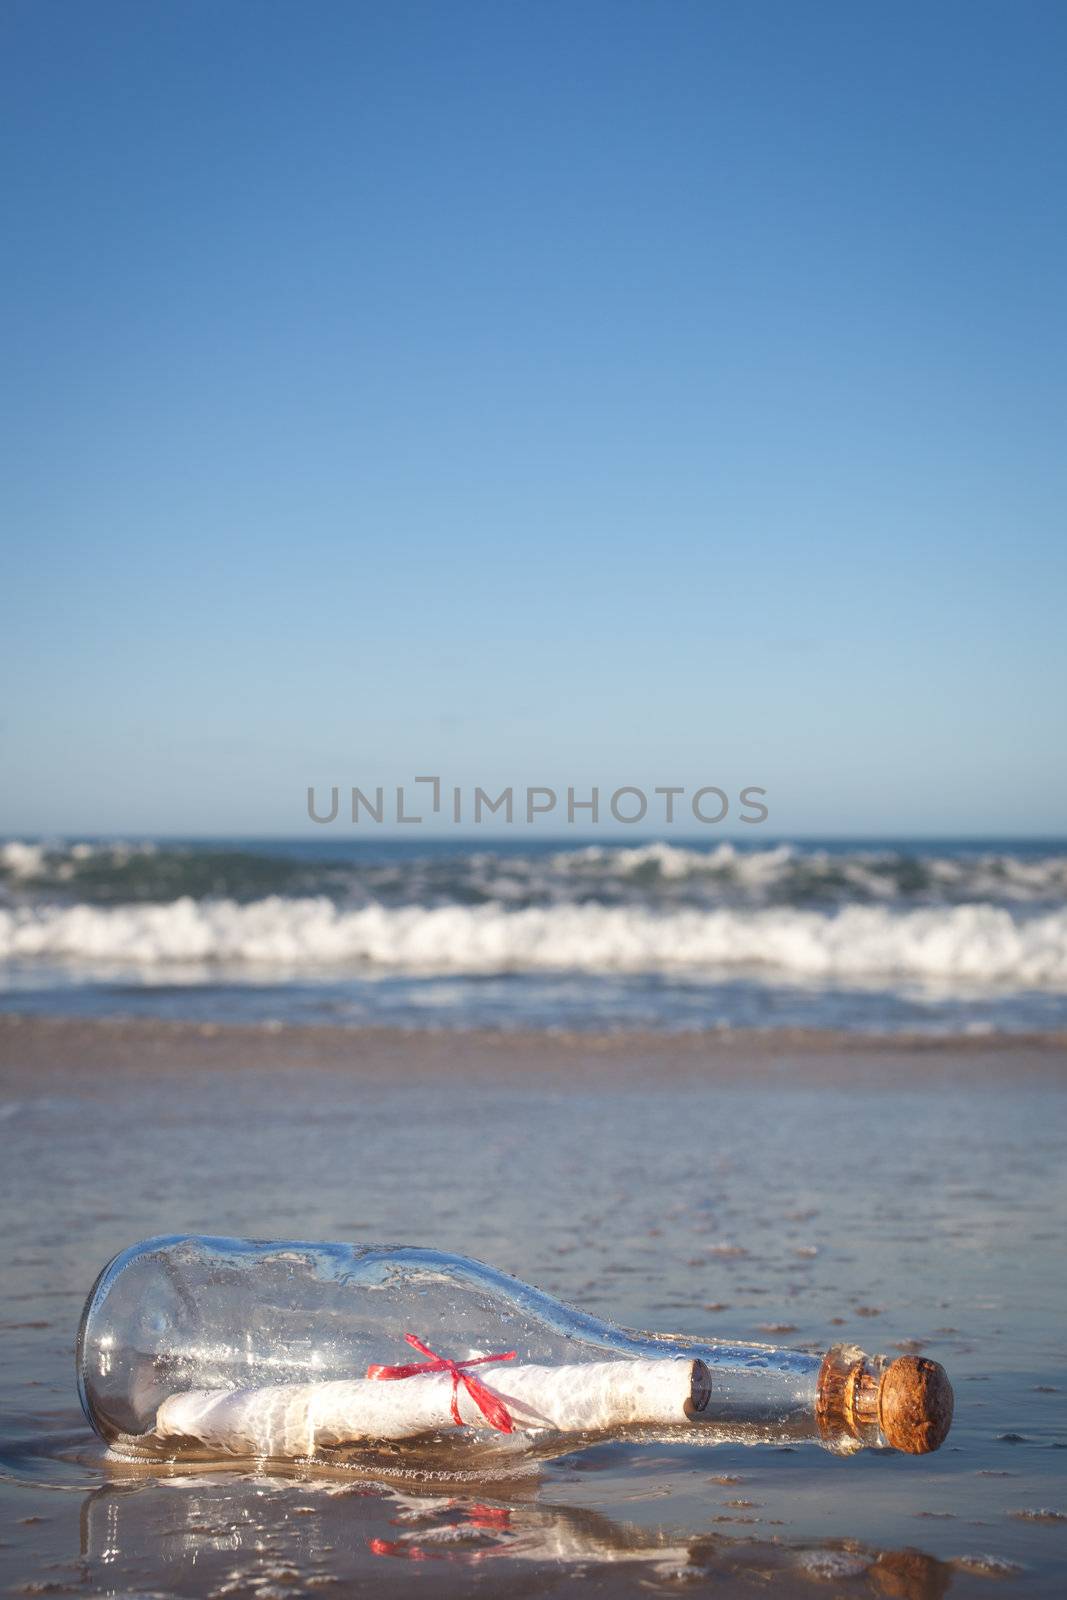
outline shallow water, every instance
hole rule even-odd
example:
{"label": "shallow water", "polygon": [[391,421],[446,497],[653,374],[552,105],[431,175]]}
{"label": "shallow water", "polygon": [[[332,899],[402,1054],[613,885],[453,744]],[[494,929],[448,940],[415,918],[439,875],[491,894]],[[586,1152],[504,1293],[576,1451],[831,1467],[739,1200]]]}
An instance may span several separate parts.
{"label": "shallow water", "polygon": [[219,964],[146,972],[81,962],[75,966],[12,962],[0,967],[0,1013],[97,1019],[127,1016],[183,1022],[422,1028],[527,1030],[548,1027],[587,1032],[654,1030],[672,1032],[757,1028],[822,1028],[868,1035],[910,1034],[940,1037],[1058,1031],[1067,1028],[1067,992],[963,981],[868,984],[858,979],[775,982],[759,971],[730,975],[669,976],[652,973],[612,975],[569,972],[383,976],[324,968],[310,977],[275,966],[251,975],[247,967]]}
{"label": "shallow water", "polygon": [[[502,1048],[500,1077],[465,1076],[461,1045],[451,1075],[404,1066],[404,1045],[351,1071],[316,1066],[310,1040],[301,1065],[205,1069],[196,1058],[108,1069],[68,1059],[47,1068],[7,1035],[0,1098],[3,1137],[0,1349],[0,1578],[13,1593],[259,1596],[391,1591],[550,1593],[581,1589],[800,1593],[923,1596],[1061,1592],[1067,1549],[1067,1359],[1064,1348],[1064,1077],[1048,1071],[1001,1080],[930,1057],[928,1081],[857,1060],[815,1084],[810,1063],[787,1056],[751,1078],[661,1074],[655,1057],[614,1061],[609,1043],[593,1063],[575,1047],[574,1072],[517,1072]],[[423,1242],[479,1255],[597,1313],[631,1325],[821,1347],[844,1338],[887,1353],[919,1347],[947,1365],[957,1390],[956,1425],[940,1454],[919,1460],[871,1451],[843,1460],[810,1445],[792,1449],[604,1444],[505,1483],[440,1486],[374,1483],[353,1474],[155,1471],[109,1461],[77,1409],[71,1350],[81,1303],[101,1263],[136,1237],[184,1229],[222,1233]]]}

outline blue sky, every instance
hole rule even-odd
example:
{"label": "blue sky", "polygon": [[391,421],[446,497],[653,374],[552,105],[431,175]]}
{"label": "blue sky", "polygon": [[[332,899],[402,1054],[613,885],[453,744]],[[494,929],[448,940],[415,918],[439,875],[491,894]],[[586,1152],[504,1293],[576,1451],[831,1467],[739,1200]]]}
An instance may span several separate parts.
{"label": "blue sky", "polygon": [[1067,13],[1059,4],[507,3],[31,3],[3,4],[5,139],[3,586],[0,832],[303,832],[306,784],[396,782],[425,771],[465,784],[762,784],[775,833],[1063,833],[1067,792],[1064,716],[1065,121],[1061,90]]}

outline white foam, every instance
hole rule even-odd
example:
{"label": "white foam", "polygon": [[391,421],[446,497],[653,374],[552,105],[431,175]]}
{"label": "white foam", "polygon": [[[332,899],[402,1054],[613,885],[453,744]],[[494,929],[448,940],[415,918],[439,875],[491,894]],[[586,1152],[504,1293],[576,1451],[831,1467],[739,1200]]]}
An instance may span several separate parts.
{"label": "white foam", "polygon": [[1007,908],[984,904],[900,910],[877,904],[826,911],[783,907],[654,910],[642,905],[567,904],[509,910],[501,904],[340,908],[327,898],[269,898],[246,904],[185,898],[163,905],[17,907],[0,910],[0,959],[101,964],[150,969],[191,963],[273,968],[461,974],[555,971],[632,974],[681,972],[712,977],[743,968],[818,981],[853,978],[890,984],[917,979],[1067,991],[1067,909],[1023,917]]}
{"label": "white foam", "polygon": [[780,845],[767,850],[741,851],[727,841],[709,851],[677,846],[660,840],[640,846],[624,847],[591,846],[571,852],[561,852],[552,859],[557,869],[595,870],[605,875],[614,874],[626,879],[639,875],[651,868],[659,877],[669,880],[681,880],[693,876],[729,876],[755,888],[776,881],[784,869],[797,855],[792,845]]}
{"label": "white foam", "polygon": [[16,878],[36,876],[40,873],[44,864],[46,852],[43,845],[13,840],[0,846],[0,867]]}
{"label": "white foam", "polygon": [[703,881],[711,886],[741,890],[747,898],[765,900],[802,879],[805,893],[855,891],[862,899],[895,900],[915,893],[912,887],[901,888],[899,869],[912,864],[925,882],[927,899],[1027,902],[1067,897],[1067,852],[1034,857],[993,850],[959,857],[917,851],[913,857],[887,848],[835,851],[784,844],[765,849],[741,849],[727,841],[708,851],[658,842],[639,846],[619,847],[593,846],[552,857],[554,869],[597,882],[651,877],[664,882]]}

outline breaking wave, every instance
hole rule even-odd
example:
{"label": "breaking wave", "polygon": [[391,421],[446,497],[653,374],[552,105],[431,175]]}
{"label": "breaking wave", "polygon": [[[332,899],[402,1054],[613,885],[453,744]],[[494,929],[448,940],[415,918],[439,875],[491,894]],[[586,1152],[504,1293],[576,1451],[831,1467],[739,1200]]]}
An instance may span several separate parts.
{"label": "breaking wave", "polygon": [[563,971],[590,974],[678,973],[714,978],[730,972],[757,971],[796,981],[864,980],[889,986],[909,979],[1067,992],[1067,909],[1027,912],[989,903],[906,908],[852,904],[826,910],[785,906],[656,909],[649,906],[579,902],[514,908],[501,903],[345,907],[327,896],[289,898],[275,895],[245,903],[184,897],[168,904],[88,905],[18,905],[0,909],[0,960],[109,964],[137,970],[172,969],[183,964],[266,969],[477,975]]}

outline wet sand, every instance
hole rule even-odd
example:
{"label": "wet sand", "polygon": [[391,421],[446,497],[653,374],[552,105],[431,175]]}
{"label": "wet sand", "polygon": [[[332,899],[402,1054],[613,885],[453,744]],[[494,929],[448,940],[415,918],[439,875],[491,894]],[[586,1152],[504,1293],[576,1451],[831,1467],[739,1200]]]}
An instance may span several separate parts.
{"label": "wet sand", "polygon": [[[565,1036],[290,1029],[0,1018],[0,1197],[0,1582],[12,1593],[257,1597],[390,1592],[539,1594],[704,1591],[914,1596],[1060,1593],[1067,1564],[1067,1374],[1063,1240],[1067,1039],[878,1040],[819,1034]],[[818,1347],[846,1338],[873,1350],[921,1349],[947,1365],[957,1392],[956,1425],[940,1454],[916,1460],[872,1451],[844,1460],[815,1448],[600,1445],[511,1482],[438,1486],[371,1482],[357,1473],[153,1471],[110,1461],[81,1418],[74,1386],[71,1347],[83,1298],[103,1261],[139,1236],[180,1231],[423,1242],[479,1255],[601,1315],[637,1326]]]}

